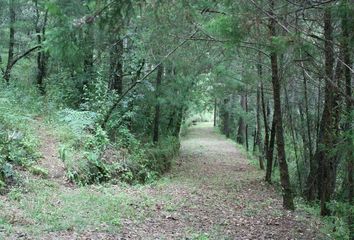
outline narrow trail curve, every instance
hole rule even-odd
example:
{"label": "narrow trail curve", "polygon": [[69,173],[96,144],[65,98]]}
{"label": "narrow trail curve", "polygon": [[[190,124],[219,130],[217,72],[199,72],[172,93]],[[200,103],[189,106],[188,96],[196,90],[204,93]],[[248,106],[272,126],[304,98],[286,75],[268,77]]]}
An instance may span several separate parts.
{"label": "narrow trail curve", "polygon": [[59,142],[51,132],[47,128],[42,119],[37,119],[36,130],[40,143],[39,150],[41,154],[41,158],[37,164],[42,167],[48,171],[48,178],[60,184],[60,185],[64,185],[66,181],[65,176],[65,166],[63,162],[59,156]]}
{"label": "narrow trail curve", "polygon": [[191,128],[187,137],[183,139],[181,153],[175,167],[171,172],[171,180],[161,186],[150,187],[145,190],[150,195],[160,196],[164,194],[169,196],[168,200],[144,211],[150,211],[149,217],[142,223],[135,223],[127,218],[123,223],[123,239],[188,239],[205,234],[210,239],[324,239],[319,233],[319,222],[301,212],[291,212],[282,210],[280,194],[262,180],[264,173],[249,164],[247,160],[235,146],[232,142],[217,134],[210,124],[200,124]]}

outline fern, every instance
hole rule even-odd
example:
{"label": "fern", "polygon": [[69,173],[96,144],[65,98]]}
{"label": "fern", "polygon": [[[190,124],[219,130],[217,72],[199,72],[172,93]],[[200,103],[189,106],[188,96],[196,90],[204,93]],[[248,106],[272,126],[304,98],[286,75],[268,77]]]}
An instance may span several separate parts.
{"label": "fern", "polygon": [[88,111],[78,111],[71,109],[64,109],[58,113],[59,121],[67,124],[77,136],[79,136],[85,133],[85,131],[89,130],[94,128],[95,123],[97,119],[97,113]]}

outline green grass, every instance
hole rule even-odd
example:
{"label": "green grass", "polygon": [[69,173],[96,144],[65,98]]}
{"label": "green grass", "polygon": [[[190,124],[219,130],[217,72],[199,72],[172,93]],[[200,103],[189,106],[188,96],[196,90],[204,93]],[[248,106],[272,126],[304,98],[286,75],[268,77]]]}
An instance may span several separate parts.
{"label": "green grass", "polygon": [[19,207],[23,210],[28,218],[33,219],[38,226],[34,227],[40,231],[56,231],[74,229],[79,232],[87,228],[93,228],[107,231],[118,231],[121,223],[121,215],[133,214],[130,210],[133,199],[123,192],[116,192],[111,189],[103,189],[92,187],[85,187],[73,190],[69,189],[64,190],[60,190],[59,186],[53,185],[44,181],[36,181],[31,183],[29,187],[30,191],[29,195],[20,198],[18,202]]}
{"label": "green grass", "polygon": [[[172,201],[173,197],[167,193],[151,196],[147,190],[152,185],[145,185],[127,186],[123,184],[120,186],[116,186],[108,184],[104,185],[95,185],[76,188],[65,188],[50,180],[36,179],[28,182],[25,186],[14,188],[8,193],[6,203],[0,201],[0,207],[5,210],[0,212],[0,240],[1,238],[1,232],[13,233],[19,230],[31,236],[41,236],[44,232],[73,231],[80,233],[89,230],[116,233],[120,231],[123,223],[122,219],[128,219],[133,222],[140,223],[144,222],[147,217],[151,217],[154,213],[157,204],[162,204],[165,210],[169,212],[177,211],[179,207],[184,202],[176,203]],[[14,210],[16,213],[16,218],[22,219],[23,223],[19,225],[17,221],[13,227],[8,221],[14,217]],[[154,187],[161,187],[166,184],[166,179],[160,183],[155,183]]]}

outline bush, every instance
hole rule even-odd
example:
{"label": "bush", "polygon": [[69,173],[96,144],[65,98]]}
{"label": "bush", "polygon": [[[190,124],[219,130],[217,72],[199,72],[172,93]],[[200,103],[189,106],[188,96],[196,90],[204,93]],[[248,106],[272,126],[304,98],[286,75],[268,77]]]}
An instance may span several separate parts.
{"label": "bush", "polygon": [[147,168],[159,174],[161,174],[169,170],[171,166],[173,158],[178,154],[180,146],[180,144],[179,140],[175,137],[171,136],[161,140],[157,145],[147,150],[148,154],[148,157]]}
{"label": "bush", "polygon": [[[73,145],[61,146],[60,155],[66,165],[67,175],[70,180],[81,185],[120,180],[130,183],[144,183],[155,179],[170,168],[172,159],[179,150],[179,143],[176,138],[170,137],[163,139],[158,145],[146,144],[142,144],[126,127],[122,126],[115,131],[115,142],[110,141],[106,132],[99,125],[95,125],[93,121],[89,121],[85,112],[81,112],[72,110],[65,110],[60,113],[59,121],[65,123],[72,131],[75,141],[67,141],[74,143]],[[77,144],[80,138],[81,143]],[[90,115],[95,117],[95,114]]]}

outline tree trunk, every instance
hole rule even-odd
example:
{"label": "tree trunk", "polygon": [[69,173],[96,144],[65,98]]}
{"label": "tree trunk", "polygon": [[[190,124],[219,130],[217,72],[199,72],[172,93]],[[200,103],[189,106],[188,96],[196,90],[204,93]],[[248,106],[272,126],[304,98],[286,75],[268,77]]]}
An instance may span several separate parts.
{"label": "tree trunk", "polygon": [[123,54],[124,48],[123,43],[123,39],[119,39],[114,41],[110,53],[110,72],[111,76],[110,83],[110,88],[111,90],[115,90],[119,95],[121,95],[123,91]]}
{"label": "tree trunk", "polygon": [[[305,118],[303,110],[303,107],[301,103],[299,103],[298,106],[299,115],[301,124],[300,125],[300,129],[299,131],[301,136],[302,142],[302,147],[303,151],[302,152],[303,160],[304,164],[308,164],[309,163],[308,146],[308,139],[306,133],[306,128]],[[308,174],[308,172],[304,172],[306,173],[306,177]],[[307,165],[305,170],[304,168],[305,171],[307,170]],[[304,194],[304,192],[301,193]]]}
{"label": "tree trunk", "polygon": [[[263,155],[263,148],[261,140],[261,122],[260,118],[261,112],[261,95],[260,91],[261,86],[259,85],[258,84],[257,91],[257,102],[256,117],[256,121],[255,140],[255,146],[257,146],[258,152],[258,156],[260,169],[264,170]],[[258,74],[261,82],[262,74],[262,69],[261,64],[259,64],[257,65],[258,69]],[[254,154],[256,148],[254,146]]]}
{"label": "tree trunk", "polygon": [[264,170],[265,166],[264,168],[263,150],[263,147],[261,141],[261,129],[259,129],[258,126],[255,130],[254,135],[255,133],[254,149],[258,148],[258,152],[257,153],[259,162],[259,166],[261,170]]}
{"label": "tree trunk", "polygon": [[305,74],[305,70],[302,68],[303,81],[304,91],[304,97],[305,113],[306,117],[307,143],[309,143],[305,146],[307,146],[308,154],[307,156],[309,160],[309,169],[310,169],[307,177],[305,190],[304,195],[307,201],[314,201],[316,197],[316,190],[317,180],[316,176],[317,168],[317,163],[314,159],[313,152],[313,144],[311,130],[311,118],[309,110],[307,83],[307,78]]}
{"label": "tree trunk", "polygon": [[270,185],[272,181],[273,180],[271,180],[273,164],[273,156],[275,140],[275,133],[276,131],[275,126],[276,128],[275,118],[273,117],[272,123],[271,134],[269,142],[269,145],[267,146],[266,159],[266,175],[265,179]]}
{"label": "tree trunk", "polygon": [[15,11],[14,0],[10,0],[9,7],[9,14],[10,18],[9,29],[9,43],[8,54],[7,65],[3,76],[6,83],[8,84],[10,80],[10,77],[14,59],[14,55],[15,37],[15,29],[14,27],[16,19],[16,15]]}
{"label": "tree trunk", "polygon": [[[307,177],[306,184],[305,193],[305,197],[307,201],[314,201],[318,192],[318,176],[319,172],[318,170],[319,166],[318,165],[318,161],[317,152],[315,152],[315,153],[311,155],[310,162],[310,171]],[[319,82],[318,89],[317,103],[316,124],[316,133],[317,139],[318,140],[320,136],[320,118],[321,112],[320,114],[321,94],[321,82]],[[316,146],[317,150],[319,146],[317,141]],[[306,117],[309,118],[309,116]]]}
{"label": "tree trunk", "polygon": [[158,68],[157,72],[156,81],[156,96],[155,112],[153,130],[153,142],[156,143],[159,141],[159,136],[160,118],[160,105],[159,101],[161,84],[163,72],[163,65],[161,64]]}
{"label": "tree trunk", "polygon": [[307,126],[306,127],[307,131],[308,143],[308,154],[309,160],[311,163],[312,159],[313,151],[313,146],[311,130],[311,117],[309,112],[309,108],[307,84],[307,77],[306,77],[304,69],[302,71],[303,77],[304,95],[305,112],[306,116],[306,122]]}
{"label": "tree trunk", "polygon": [[177,118],[176,124],[173,134],[173,136],[178,138],[180,133],[181,128],[183,120],[184,108],[185,107],[181,106],[178,111],[177,115],[176,119]]}
{"label": "tree trunk", "polygon": [[[354,201],[353,197],[354,193],[354,184],[353,180],[354,170],[354,159],[353,144],[352,140],[349,136],[353,136],[353,121],[352,117],[353,105],[347,98],[346,103],[346,112],[345,131],[347,131],[346,139],[348,151],[347,154],[347,163],[348,201],[349,205],[352,206],[354,205]],[[347,66],[352,66],[352,64],[349,46],[348,46],[350,38],[349,34],[348,17],[347,12],[342,19],[343,48],[344,56],[344,61]],[[345,83],[345,91],[347,96],[352,96],[352,84],[351,72],[349,68],[345,67],[344,71]],[[349,236],[349,240],[354,240],[354,219],[353,215],[349,214],[348,216]]]}
{"label": "tree trunk", "polygon": [[228,97],[224,99],[223,112],[223,132],[228,139],[230,136],[230,128],[229,123],[230,119],[229,106],[228,108],[229,102],[229,97]]}
{"label": "tree trunk", "polygon": [[[236,139],[238,143],[244,145],[246,141],[246,126],[243,115],[239,117],[238,126],[237,139]],[[246,111],[246,107],[247,103],[246,95],[241,95],[240,102],[241,108],[244,110],[242,111]],[[244,114],[244,113],[245,112],[241,113]]]}
{"label": "tree trunk", "polygon": [[45,41],[45,37],[46,27],[48,15],[48,11],[45,12],[44,18],[42,26],[40,24],[40,11],[38,7],[38,1],[35,2],[36,8],[36,25],[37,43],[39,47],[40,45],[42,49],[37,53],[37,75],[36,79],[37,81],[37,85],[42,95],[45,94],[44,79],[46,75],[47,57],[48,59],[47,55],[43,49],[42,46],[43,41]]}
{"label": "tree trunk", "polygon": [[213,126],[216,127],[217,123],[217,98],[215,98],[214,101],[214,111],[213,122]]}
{"label": "tree trunk", "polygon": [[286,87],[284,87],[285,91],[285,97],[286,107],[288,110],[290,126],[290,130],[291,134],[292,142],[294,150],[296,167],[297,174],[299,185],[300,191],[302,194],[302,178],[300,169],[299,164],[298,150],[297,146],[297,142],[295,132],[295,123],[293,119],[292,113],[292,109],[290,105],[289,99],[288,92]]}
{"label": "tree trunk", "polygon": [[[283,194],[283,207],[286,209],[293,210],[294,208],[293,197],[291,189],[287,163],[286,160],[284,143],[283,128],[282,118],[281,103],[280,95],[281,91],[281,86],[279,77],[278,72],[278,65],[277,54],[275,50],[272,50],[270,55],[271,61],[272,76],[272,80],[274,103],[274,115],[276,126],[276,137],[278,156],[280,175],[281,183]],[[272,16],[270,20],[270,26],[269,24],[270,33],[272,37],[276,37],[276,22],[274,12],[274,0],[270,0],[271,9],[270,13]]]}
{"label": "tree trunk", "polygon": [[262,109],[264,125],[264,131],[265,133],[264,142],[263,157],[266,158],[268,152],[269,140],[269,132],[268,117],[267,110],[265,102],[264,93],[263,81],[261,79],[261,97]]}
{"label": "tree trunk", "polygon": [[[334,137],[334,121],[333,110],[335,99],[334,92],[331,85],[327,79],[325,86],[325,101],[321,121],[316,156],[318,163],[318,187],[319,197],[321,201],[321,215],[323,216],[330,215],[330,211],[327,205],[331,198],[331,190],[332,174],[331,170],[333,162],[330,156],[330,151],[332,150]],[[334,62],[333,51],[332,22],[330,9],[326,7],[324,14],[324,24],[325,50],[325,77],[332,81],[333,77],[333,68]]]}
{"label": "tree trunk", "polygon": [[[248,131],[248,124],[249,123],[245,122],[245,137],[246,149],[247,153],[249,150],[249,146]],[[247,115],[248,112],[248,97],[246,92],[245,97],[245,111]]]}

